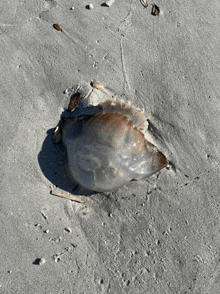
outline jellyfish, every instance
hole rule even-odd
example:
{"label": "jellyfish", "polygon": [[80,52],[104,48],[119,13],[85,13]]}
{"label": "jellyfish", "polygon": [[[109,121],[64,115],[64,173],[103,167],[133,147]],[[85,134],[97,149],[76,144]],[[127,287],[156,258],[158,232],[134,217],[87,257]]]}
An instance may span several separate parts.
{"label": "jellyfish", "polygon": [[[108,99],[99,105],[100,111],[92,115],[84,115],[77,117],[70,117],[65,119],[61,119],[60,125],[55,130],[53,137],[54,142],[57,143],[62,140],[63,144],[67,150],[69,170],[71,177],[83,187],[90,190],[98,192],[107,192],[114,191],[128,183],[132,180],[137,180],[146,178],[161,170],[168,165],[168,161],[165,155],[154,145],[145,138],[144,133],[148,126],[147,120],[142,112],[130,103],[122,101],[118,99]],[[78,91],[71,99],[68,110],[72,112],[76,109],[80,102],[81,95]]]}

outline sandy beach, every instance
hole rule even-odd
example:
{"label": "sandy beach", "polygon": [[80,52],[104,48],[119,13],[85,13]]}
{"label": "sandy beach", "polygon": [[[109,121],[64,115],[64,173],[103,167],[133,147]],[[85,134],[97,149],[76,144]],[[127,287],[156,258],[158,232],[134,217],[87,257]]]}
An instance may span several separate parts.
{"label": "sandy beach", "polygon": [[[9,294],[31,293],[84,294],[218,294],[220,287],[220,127],[220,54],[219,21],[220,5],[218,1],[168,1],[148,2],[148,7],[144,7],[140,0],[120,1],[49,0],[5,1],[0,2],[0,96],[1,126],[0,155],[1,159],[0,172],[0,293]],[[142,110],[151,123],[152,141],[168,158],[171,168],[162,170],[150,177],[139,181],[133,181],[114,192],[85,194],[68,177],[66,152],[62,144],[53,144],[52,135],[63,111],[67,108],[72,94],[79,90],[83,97],[77,113],[89,113],[91,105],[96,106],[107,98],[116,97],[130,102]],[[84,201],[80,203],[52,195],[51,190],[73,195]],[[92,88],[92,81],[99,81],[104,87],[103,91]],[[157,16],[151,12],[154,3],[161,9]]]}

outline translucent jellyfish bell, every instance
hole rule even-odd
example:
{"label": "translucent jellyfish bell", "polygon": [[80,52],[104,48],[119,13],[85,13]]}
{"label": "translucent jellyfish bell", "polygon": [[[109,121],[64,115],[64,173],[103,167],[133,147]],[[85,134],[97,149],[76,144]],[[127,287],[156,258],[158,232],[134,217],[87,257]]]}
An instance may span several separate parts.
{"label": "translucent jellyfish bell", "polygon": [[83,117],[67,119],[66,123],[62,128],[62,140],[67,149],[69,166],[70,172],[73,178],[83,187],[87,189],[99,192],[111,191],[116,190],[129,182],[133,179],[142,179],[150,176],[167,165],[168,161],[165,155],[161,152],[152,144],[146,140],[142,132],[147,126],[147,122],[143,113],[131,104],[122,102],[118,100],[108,100],[101,104],[102,111],[93,115]]}

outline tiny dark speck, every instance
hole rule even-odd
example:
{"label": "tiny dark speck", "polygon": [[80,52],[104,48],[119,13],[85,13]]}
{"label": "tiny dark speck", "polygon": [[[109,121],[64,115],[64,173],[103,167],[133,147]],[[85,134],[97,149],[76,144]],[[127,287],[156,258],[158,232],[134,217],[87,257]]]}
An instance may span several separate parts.
{"label": "tiny dark speck", "polygon": [[38,265],[39,265],[39,264],[41,260],[42,259],[38,258],[33,262],[33,264]]}

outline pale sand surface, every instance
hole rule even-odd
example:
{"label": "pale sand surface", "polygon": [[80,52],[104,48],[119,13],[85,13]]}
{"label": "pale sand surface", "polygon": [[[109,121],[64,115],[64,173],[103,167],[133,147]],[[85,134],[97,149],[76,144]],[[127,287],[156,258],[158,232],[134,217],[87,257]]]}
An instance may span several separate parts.
{"label": "pale sand surface", "polygon": [[[152,16],[150,1],[146,10],[138,0],[112,2],[110,7],[104,6],[102,1],[87,2],[83,0],[37,1],[4,1],[0,2],[0,57],[1,73],[0,88],[1,134],[0,147],[1,151],[0,206],[0,293],[74,293],[81,294],[108,293],[149,294],[220,293],[220,194],[219,189],[220,151],[220,81],[219,0],[157,1],[162,13],[158,16]],[[97,103],[104,97],[96,90],[92,91],[90,83],[94,80],[101,82],[109,94],[117,94],[119,98],[129,100],[136,106],[145,110],[146,115],[156,128],[155,143],[165,153],[172,164],[173,170],[164,170],[145,180],[133,182],[113,193],[97,194],[88,197],[79,195],[86,203],[77,203],[50,195],[51,188],[66,192],[72,188],[63,171],[65,166],[65,153],[60,145],[53,146],[51,135],[63,109],[68,106],[70,94],[79,87],[84,97],[91,92],[90,102]],[[53,27],[54,22],[61,26],[62,32],[56,31]],[[94,9],[85,9],[88,4],[94,4]],[[84,98],[84,106],[90,103]]]}

